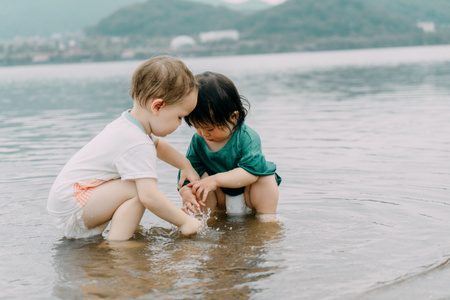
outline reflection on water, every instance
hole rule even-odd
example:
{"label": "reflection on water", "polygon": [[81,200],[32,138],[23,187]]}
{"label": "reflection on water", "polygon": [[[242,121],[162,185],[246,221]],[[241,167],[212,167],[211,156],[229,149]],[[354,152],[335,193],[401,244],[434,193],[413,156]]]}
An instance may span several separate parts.
{"label": "reflection on water", "polygon": [[[146,212],[141,223],[142,228],[131,242],[116,244],[108,243],[101,238],[79,241],[61,240],[46,211],[46,199],[53,180],[68,159],[107,124],[132,105],[127,91],[131,74],[139,62],[49,66],[31,66],[0,68],[0,236],[0,299],[89,299],[102,298],[213,299],[234,297],[238,299],[396,299],[406,295],[408,299],[448,298],[450,231],[450,133],[447,125],[450,117],[450,46],[403,49],[388,49],[185,59],[188,65],[195,73],[211,70],[227,74],[252,104],[247,122],[260,133],[265,154],[268,159],[277,163],[279,173],[283,178],[277,215],[279,223],[263,223],[253,218],[231,219],[221,215],[209,222],[206,232],[191,238],[181,238],[169,224]],[[176,189],[177,170],[158,161],[159,188],[180,207],[181,201]],[[185,153],[193,130],[184,125],[166,139],[180,151]]]}
{"label": "reflection on water", "polygon": [[283,225],[278,222],[262,222],[253,217],[234,219],[222,215],[210,220],[206,232],[190,238],[181,237],[175,229],[167,229],[160,227],[140,230],[130,242],[107,242],[102,237],[85,240],[63,240],[55,246],[54,264],[58,277],[53,294],[60,299],[133,298],[146,295],[152,298],[166,299],[192,298],[199,297],[206,299],[248,299],[252,293],[264,291],[253,291],[248,283],[269,277],[281,268],[282,258],[279,265],[267,264],[264,257],[267,250],[275,247],[277,243],[283,236]]}

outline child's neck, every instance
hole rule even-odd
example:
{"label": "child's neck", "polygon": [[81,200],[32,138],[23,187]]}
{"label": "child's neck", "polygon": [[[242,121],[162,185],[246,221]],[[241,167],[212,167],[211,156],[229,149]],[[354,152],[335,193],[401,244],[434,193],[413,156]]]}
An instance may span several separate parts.
{"label": "child's neck", "polygon": [[140,123],[144,130],[146,134],[150,136],[152,132],[150,121],[149,123],[148,118],[147,114],[148,114],[147,110],[144,109],[138,105],[135,104],[133,108],[130,112],[130,115],[133,117]]}
{"label": "child's neck", "polygon": [[228,142],[231,138],[231,136],[229,139],[221,141],[222,142],[212,142],[205,140],[205,142],[207,145],[209,150],[216,152],[222,149]]}

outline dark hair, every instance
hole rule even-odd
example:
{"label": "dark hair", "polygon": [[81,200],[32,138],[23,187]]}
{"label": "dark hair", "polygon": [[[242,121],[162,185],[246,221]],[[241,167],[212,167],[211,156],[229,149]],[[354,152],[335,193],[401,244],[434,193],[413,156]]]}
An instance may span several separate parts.
{"label": "dark hair", "polygon": [[244,106],[244,104],[249,107],[250,105],[247,99],[239,94],[233,82],[227,77],[221,74],[212,72],[206,72],[196,75],[195,77],[199,84],[198,100],[196,108],[187,116],[184,118],[187,124],[190,126],[209,124],[219,127],[229,127],[229,122],[231,122],[231,117],[233,113],[237,111],[239,115],[236,123],[236,127],[241,125],[243,123],[248,111]]}

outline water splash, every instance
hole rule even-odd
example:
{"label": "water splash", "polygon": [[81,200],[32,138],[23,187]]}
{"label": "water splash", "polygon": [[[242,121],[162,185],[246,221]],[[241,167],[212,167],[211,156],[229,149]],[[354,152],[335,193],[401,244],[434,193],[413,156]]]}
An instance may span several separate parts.
{"label": "water splash", "polygon": [[198,229],[197,235],[204,236],[209,232],[212,230],[208,227],[207,221],[210,219],[211,214],[211,210],[208,208],[207,207],[206,212],[202,211],[194,216],[201,221],[201,225],[199,231]]}

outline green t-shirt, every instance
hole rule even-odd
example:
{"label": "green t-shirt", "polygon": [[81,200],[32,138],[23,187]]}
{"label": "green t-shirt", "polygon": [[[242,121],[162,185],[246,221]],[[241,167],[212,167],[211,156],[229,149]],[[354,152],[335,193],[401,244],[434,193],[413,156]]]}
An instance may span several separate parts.
{"label": "green t-shirt", "polygon": [[281,183],[281,179],[276,172],[276,167],[275,163],[266,160],[261,148],[261,141],[257,132],[245,124],[236,128],[231,138],[224,147],[217,151],[211,151],[204,140],[199,134],[195,133],[192,138],[186,156],[189,160],[194,168],[201,177],[205,171],[210,175],[229,171],[239,167],[254,175],[259,176],[270,175],[275,174],[278,185]]}

